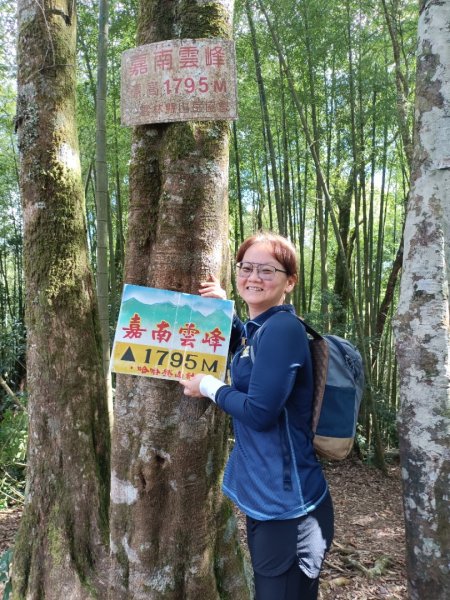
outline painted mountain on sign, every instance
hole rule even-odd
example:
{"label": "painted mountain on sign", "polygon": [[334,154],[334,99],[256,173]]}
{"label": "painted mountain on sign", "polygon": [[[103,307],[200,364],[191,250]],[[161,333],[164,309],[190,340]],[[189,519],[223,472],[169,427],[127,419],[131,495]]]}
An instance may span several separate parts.
{"label": "painted mountain on sign", "polygon": [[198,329],[203,332],[209,331],[211,327],[218,327],[223,331],[228,332],[230,325],[230,310],[227,314],[224,310],[219,309],[211,313],[206,316],[197,310],[193,310],[189,305],[178,305],[168,302],[152,304],[147,304],[143,303],[138,300],[131,298],[123,303],[121,308],[119,322],[120,326],[128,326],[130,320],[137,312],[141,317],[141,327],[150,330],[155,329],[156,324],[165,319],[172,327],[175,323],[180,327],[188,323],[194,323]]}

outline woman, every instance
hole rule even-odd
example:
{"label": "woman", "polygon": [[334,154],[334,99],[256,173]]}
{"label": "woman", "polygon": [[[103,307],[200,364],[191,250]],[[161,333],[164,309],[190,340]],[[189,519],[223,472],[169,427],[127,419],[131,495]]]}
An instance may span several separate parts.
{"label": "woman", "polygon": [[[327,484],[313,448],[311,430],[313,378],[308,341],[304,327],[295,315],[293,306],[284,304],[285,295],[293,290],[297,279],[296,250],[286,238],[270,233],[261,233],[245,240],[237,252],[237,287],[239,294],[248,306],[249,319],[244,325],[235,317],[230,348],[234,355],[231,368],[232,385],[227,385],[210,375],[199,375],[188,381],[182,381],[185,395],[196,397],[207,396],[233,418],[235,443],[224,474],[223,490],[247,516],[247,536],[255,580],[256,600],[313,600],[317,598],[319,575],[323,560],[333,538],[333,507]],[[216,278],[211,281],[201,284],[200,294],[206,297],[225,297]]]}

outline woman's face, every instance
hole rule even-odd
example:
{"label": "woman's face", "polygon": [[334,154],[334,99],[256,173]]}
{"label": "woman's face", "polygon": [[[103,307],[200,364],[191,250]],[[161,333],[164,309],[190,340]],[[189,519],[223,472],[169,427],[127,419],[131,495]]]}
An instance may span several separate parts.
{"label": "woman's face", "polygon": [[[254,318],[272,307],[283,304],[286,293],[291,291],[295,284],[295,278],[277,270],[272,280],[261,279],[255,267],[248,276],[242,277],[238,270],[237,277],[237,288],[240,295],[248,306],[250,318]],[[285,272],[284,266],[273,256],[271,245],[264,242],[258,242],[249,247],[245,253],[241,262],[246,262],[265,265],[270,265]]]}

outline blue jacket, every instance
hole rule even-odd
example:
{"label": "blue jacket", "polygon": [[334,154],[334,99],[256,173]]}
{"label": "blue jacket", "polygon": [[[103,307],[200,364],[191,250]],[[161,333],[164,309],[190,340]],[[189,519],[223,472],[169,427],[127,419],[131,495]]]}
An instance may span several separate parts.
{"label": "blue jacket", "polygon": [[246,515],[259,520],[285,520],[304,515],[316,508],[327,494],[327,484],[312,445],[311,427],[313,379],[311,360],[307,336],[291,305],[274,306],[245,325],[236,318],[233,324],[231,347],[235,352],[231,367],[232,385],[222,386],[214,399],[222,409],[233,417],[235,443],[225,470],[223,485],[223,492],[232,499]]}

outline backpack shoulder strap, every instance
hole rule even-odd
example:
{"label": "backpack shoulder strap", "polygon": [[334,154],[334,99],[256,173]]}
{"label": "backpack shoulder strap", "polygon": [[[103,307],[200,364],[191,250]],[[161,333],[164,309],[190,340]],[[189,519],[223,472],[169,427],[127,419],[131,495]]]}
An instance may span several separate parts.
{"label": "backpack shoulder strap", "polygon": [[[313,378],[313,385],[312,418],[311,429],[314,434],[316,432],[321,412],[328,370],[329,348],[326,338],[320,334],[302,319],[297,315],[298,320],[302,323],[306,331],[311,337],[309,341],[309,346],[312,360]],[[257,339],[264,324],[254,333],[252,343],[249,347],[249,355],[252,362],[254,362],[255,352],[253,345]]]}
{"label": "backpack shoulder strap", "polygon": [[329,355],[329,348],[327,340],[325,338],[299,317],[298,318],[304,326],[306,331],[311,337],[309,344],[312,359],[313,379],[314,384],[313,391],[313,404],[312,422],[311,427],[314,434],[316,432],[321,412],[327,378]]}
{"label": "backpack shoulder strap", "polygon": [[[254,362],[255,354],[255,350],[254,343],[258,341],[259,336],[262,330],[268,321],[265,321],[256,331],[253,337],[251,346],[249,344],[249,355],[252,362]],[[295,315],[300,322],[302,323],[306,330],[314,339],[318,338],[322,339],[322,336],[311,327],[297,315]]]}
{"label": "backpack shoulder strap", "polygon": [[297,314],[297,317],[299,320],[303,325],[304,326],[307,333],[312,336],[313,339],[324,339],[322,335],[320,334],[307,323],[300,317]]}

